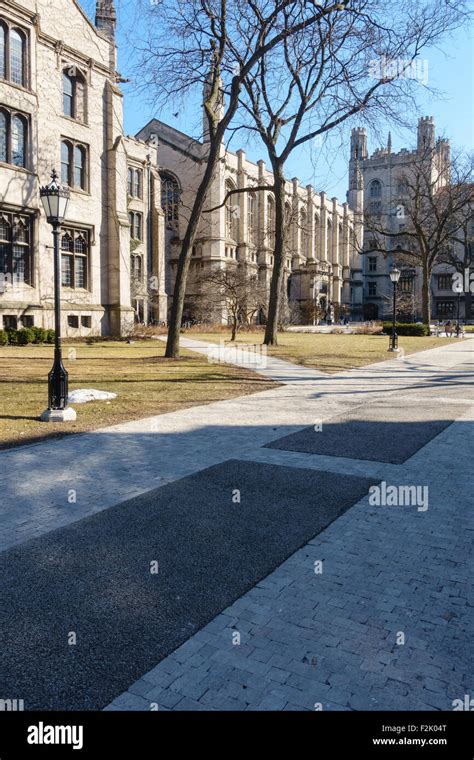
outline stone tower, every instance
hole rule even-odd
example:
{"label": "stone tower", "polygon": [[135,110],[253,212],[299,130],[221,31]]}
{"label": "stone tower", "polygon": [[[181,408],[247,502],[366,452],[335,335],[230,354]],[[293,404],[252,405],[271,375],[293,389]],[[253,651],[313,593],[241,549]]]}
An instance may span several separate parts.
{"label": "stone tower", "polygon": [[97,0],[96,5],[96,9],[95,24],[97,28],[112,40],[115,40],[116,18],[116,14],[113,0]]}
{"label": "stone tower", "polygon": [[356,212],[363,213],[364,195],[364,180],[360,162],[367,158],[367,136],[365,128],[353,128],[351,134],[351,149],[349,165],[349,190],[347,196],[347,200],[350,208]]}
{"label": "stone tower", "polygon": [[417,151],[420,152],[433,149],[435,145],[435,129],[434,118],[430,116],[422,117],[418,120],[417,136]]}

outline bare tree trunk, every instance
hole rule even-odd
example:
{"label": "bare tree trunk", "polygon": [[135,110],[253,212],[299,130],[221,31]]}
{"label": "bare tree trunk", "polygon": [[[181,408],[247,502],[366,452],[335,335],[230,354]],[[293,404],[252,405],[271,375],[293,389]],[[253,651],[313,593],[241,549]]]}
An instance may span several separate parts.
{"label": "bare tree trunk", "polygon": [[430,283],[431,273],[428,266],[427,262],[423,262],[422,273],[422,317],[423,323],[429,326],[430,324],[431,312],[430,305]]}
{"label": "bare tree trunk", "polygon": [[232,329],[231,342],[235,341],[236,340],[237,328],[238,323],[236,314],[235,316],[234,314],[232,324]]}
{"label": "bare tree trunk", "polygon": [[181,248],[176,275],[170,319],[168,329],[168,335],[165,356],[169,358],[179,358],[179,340],[186,289],[187,280],[192,248],[209,187],[213,177],[219,155],[220,141],[211,145],[207,166],[197,192]]}
{"label": "bare tree trunk", "polygon": [[265,345],[277,345],[277,334],[285,261],[285,242],[286,238],[285,221],[285,182],[282,167],[277,164],[273,167],[274,177],[275,212],[275,238],[274,261],[270,287],[270,291],[267,322],[263,341]]}

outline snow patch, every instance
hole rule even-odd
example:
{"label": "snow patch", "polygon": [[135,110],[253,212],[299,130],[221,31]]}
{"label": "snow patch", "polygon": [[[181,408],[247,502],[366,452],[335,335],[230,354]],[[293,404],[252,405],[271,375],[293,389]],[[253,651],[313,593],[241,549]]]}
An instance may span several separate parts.
{"label": "snow patch", "polygon": [[93,389],[76,389],[71,392],[68,397],[68,404],[78,404],[96,400],[107,401],[111,399],[116,398],[117,394],[109,392]]}

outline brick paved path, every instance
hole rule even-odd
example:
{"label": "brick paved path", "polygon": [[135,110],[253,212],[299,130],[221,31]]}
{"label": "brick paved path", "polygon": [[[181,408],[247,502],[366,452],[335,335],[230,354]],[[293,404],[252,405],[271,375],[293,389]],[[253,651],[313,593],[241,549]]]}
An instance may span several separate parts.
{"label": "brick paved path", "polygon": [[[473,440],[473,341],[466,341],[360,370],[329,376],[271,360],[265,371],[286,384],[262,393],[129,423],[88,434],[1,452],[2,506],[1,549],[20,544],[164,484],[232,458],[367,477],[393,484],[429,486],[429,508],[373,506],[364,498],[210,622],[116,699],[107,709],[451,709],[451,701],[472,693],[473,655],[467,638],[473,619],[469,587],[472,576],[472,479],[468,472]],[[358,406],[363,419],[364,407],[375,402],[387,406],[387,419],[392,420],[397,408],[414,402],[436,406],[450,404],[457,420],[400,465],[261,447],[269,442]],[[76,504],[67,502],[71,488],[77,492]]]}

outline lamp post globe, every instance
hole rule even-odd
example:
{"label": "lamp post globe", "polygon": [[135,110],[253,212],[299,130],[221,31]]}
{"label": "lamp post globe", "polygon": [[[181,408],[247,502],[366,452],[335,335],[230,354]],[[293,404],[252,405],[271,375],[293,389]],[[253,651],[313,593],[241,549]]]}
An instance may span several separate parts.
{"label": "lamp post globe", "polygon": [[401,272],[396,266],[392,266],[389,274],[393,287],[393,304],[392,327],[392,331],[389,348],[389,352],[399,352],[398,343],[398,336],[396,330],[396,307],[398,283],[400,278]]}
{"label": "lamp post globe", "polygon": [[53,227],[54,284],[55,345],[53,366],[48,376],[48,408],[41,416],[42,420],[51,422],[74,421],[76,417],[76,411],[67,405],[68,397],[68,374],[63,364],[62,358],[61,335],[61,276],[59,243],[60,229],[66,215],[67,207],[70,195],[68,187],[64,187],[59,184],[56,172],[53,168],[50,184],[40,188],[40,195],[47,221]]}

